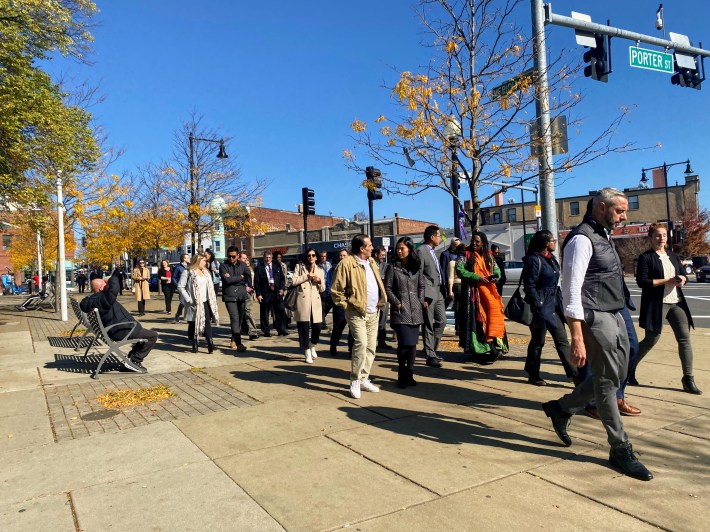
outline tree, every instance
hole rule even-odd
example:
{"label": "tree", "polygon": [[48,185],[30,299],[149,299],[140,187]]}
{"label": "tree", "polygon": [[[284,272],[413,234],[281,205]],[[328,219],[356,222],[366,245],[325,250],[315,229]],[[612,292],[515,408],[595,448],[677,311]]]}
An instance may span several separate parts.
{"label": "tree", "polygon": [[51,195],[54,181],[58,174],[68,177],[92,169],[100,154],[91,123],[91,114],[81,106],[72,103],[70,94],[38,67],[39,61],[51,59],[56,52],[83,62],[90,47],[91,36],[88,31],[90,20],[96,9],[94,3],[84,0],[28,0],[21,2],[0,2],[0,143],[0,203],[25,205],[43,203]]}
{"label": "tree", "polygon": [[[241,179],[241,173],[234,160],[234,155],[228,158],[217,159],[217,147],[215,143],[198,139],[224,139],[225,145],[229,145],[229,139],[224,137],[216,130],[202,126],[203,117],[194,114],[174,133],[174,148],[172,160],[163,164],[162,170],[165,176],[165,182],[167,189],[167,198],[174,207],[186,214],[187,230],[191,235],[193,250],[196,251],[202,239],[213,230],[215,222],[221,219],[221,210],[240,206],[244,207],[255,204],[268,184],[266,180],[256,178],[252,181]],[[193,155],[194,167],[191,169],[189,135],[198,138],[193,143]],[[215,205],[214,201],[219,195],[225,204]]]}
{"label": "tree", "polygon": [[[529,2],[521,0],[420,0],[420,16],[429,40],[423,44],[432,50],[434,56],[420,72],[404,71],[394,86],[390,87],[395,113],[390,119],[381,113],[374,121],[378,130],[370,132],[365,121],[357,119],[352,123],[355,148],[344,152],[346,166],[361,173],[363,169],[357,162],[360,151],[365,154],[369,165],[372,161],[391,169],[383,178],[385,190],[399,194],[414,195],[433,189],[445,190],[463,207],[462,196],[452,188],[449,178],[461,166],[468,174],[467,184],[474,209],[464,214],[473,228],[478,228],[481,203],[494,196],[480,198],[478,190],[482,180],[510,180],[511,185],[539,178],[538,161],[528,153],[530,120],[535,116],[535,95],[531,77],[521,76],[508,93],[497,96],[491,89],[533,67],[532,41],[514,20],[521,10],[529,10]],[[551,116],[571,113],[581,100],[581,96],[569,87],[577,67],[565,62],[563,53],[548,59]],[[612,136],[628,110],[622,109],[618,117],[587,146],[558,158],[552,170],[556,172],[567,172],[612,151],[629,151],[631,143],[612,145]],[[573,130],[581,121],[575,117],[568,117],[569,130]]]}
{"label": "tree", "polygon": [[684,257],[704,256],[710,252],[710,245],[707,238],[710,234],[710,212],[704,208],[698,210],[695,205],[691,205],[683,211],[681,217],[682,227],[676,229],[676,233],[682,230],[683,240],[679,247],[679,253]]}
{"label": "tree", "polygon": [[[53,270],[57,264],[58,241],[58,228],[56,211],[39,212],[35,211],[15,211],[13,221],[17,228],[16,232],[11,241],[9,253],[14,271],[18,271],[28,267],[33,270],[37,270],[37,233],[40,233],[42,264],[43,271]],[[65,214],[65,253],[70,256],[74,253],[76,245],[74,234]]]}

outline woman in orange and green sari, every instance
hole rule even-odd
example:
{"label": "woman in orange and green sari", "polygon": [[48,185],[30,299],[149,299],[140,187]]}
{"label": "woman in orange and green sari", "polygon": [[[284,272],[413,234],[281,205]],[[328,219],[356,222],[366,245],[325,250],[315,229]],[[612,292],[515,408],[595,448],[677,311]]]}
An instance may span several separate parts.
{"label": "woman in orange and green sari", "polygon": [[473,354],[474,361],[483,364],[491,364],[503,354],[508,352],[508,345],[505,327],[504,305],[496,287],[496,282],[500,275],[500,271],[490,251],[488,240],[485,234],[477,231],[473,233],[471,242],[464,256],[460,257],[456,266],[456,273],[462,279],[461,302],[466,303],[461,310],[461,322],[459,330],[460,346]]}

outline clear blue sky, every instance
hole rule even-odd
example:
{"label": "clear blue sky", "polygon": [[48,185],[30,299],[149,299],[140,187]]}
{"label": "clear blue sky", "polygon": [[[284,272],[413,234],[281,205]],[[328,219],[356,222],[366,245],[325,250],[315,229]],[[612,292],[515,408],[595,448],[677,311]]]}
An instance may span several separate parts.
{"label": "clear blue sky", "polygon": [[[417,71],[431,55],[419,43],[425,36],[415,12],[416,2],[406,0],[345,2],[300,1],[247,2],[230,0],[196,2],[184,0],[98,1],[100,26],[95,31],[95,64],[89,69],[61,61],[51,67],[74,71],[93,82],[99,82],[107,101],[93,109],[96,120],[105,127],[112,145],[126,149],[125,155],[110,169],[116,173],[170,157],[173,131],[195,110],[205,115],[205,124],[233,137],[228,147],[230,157],[236,157],[245,178],[262,177],[273,181],[264,195],[264,206],[294,210],[303,185],[316,190],[316,212],[348,216],[367,207],[364,190],[358,186],[363,177],[345,170],[341,151],[352,146],[349,125],[355,117],[369,121],[389,109],[390,96],[383,83],[393,84],[402,70]],[[710,116],[710,79],[701,92],[671,85],[669,75],[628,67],[628,40],[614,40],[614,71],[607,85],[581,77],[574,82],[586,96],[576,112],[587,118],[579,136],[572,135],[571,150],[599,131],[620,106],[637,105],[620,134],[621,139],[633,139],[639,146],[663,145],[659,149],[638,153],[612,155],[565,175],[556,195],[569,196],[604,186],[630,187],[638,185],[641,167],[689,159],[701,179],[710,178],[707,120]],[[556,13],[567,15],[573,10],[590,14],[595,21],[647,34],[661,36],[654,26],[657,1],[641,0],[633,2],[572,0],[552,2]],[[388,195],[376,205],[375,216],[405,216],[450,225],[451,200],[443,192],[412,198]],[[679,0],[665,3],[666,29],[688,35],[696,46],[700,40],[710,50],[710,2]],[[552,52],[575,47],[573,30],[548,26],[548,46]],[[683,181],[683,166],[671,169],[668,182]],[[520,13],[521,24],[530,27],[529,7],[526,3]],[[710,208],[708,184],[702,185],[701,204]]]}

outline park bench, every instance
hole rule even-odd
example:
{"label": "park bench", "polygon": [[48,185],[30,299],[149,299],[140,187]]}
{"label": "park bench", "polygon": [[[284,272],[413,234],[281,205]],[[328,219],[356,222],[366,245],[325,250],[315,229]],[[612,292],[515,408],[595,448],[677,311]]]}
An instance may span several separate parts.
{"label": "park bench", "polygon": [[[81,337],[77,342],[74,348],[75,352],[79,350],[84,346],[84,338],[91,333],[91,326],[89,322],[87,314],[82,310],[78,301],[74,298],[70,298],[71,307],[77,319],[77,322],[71,332],[69,337],[69,341],[73,338],[74,334],[79,326],[83,326],[85,330]],[[90,349],[95,343],[99,342],[98,338],[94,335],[89,338],[90,340],[86,348],[83,359],[87,359],[86,358]]]}
{"label": "park bench", "polygon": [[[91,378],[98,379],[103,365],[110,356],[114,356],[120,362],[125,365],[129,360],[128,354],[130,348],[124,353],[123,349],[135,343],[140,340],[131,337],[137,325],[137,322],[123,322],[105,327],[101,321],[98,309],[95,308],[85,316],[87,316],[91,331],[97,340],[107,348],[106,352],[102,356]],[[123,340],[115,340],[111,339],[107,332],[114,328],[129,325],[132,327]],[[95,341],[92,345],[99,347]]]}

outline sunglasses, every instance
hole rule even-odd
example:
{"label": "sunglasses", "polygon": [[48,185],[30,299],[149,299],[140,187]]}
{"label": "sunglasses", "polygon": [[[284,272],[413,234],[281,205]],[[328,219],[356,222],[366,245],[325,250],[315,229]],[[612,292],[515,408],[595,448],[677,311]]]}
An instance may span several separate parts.
{"label": "sunglasses", "polygon": [[306,257],[315,257],[316,255],[312,253],[310,253],[306,255],[308,256]]}
{"label": "sunglasses", "polygon": [[239,257],[236,255],[228,255],[228,258],[232,259],[236,259]]}

